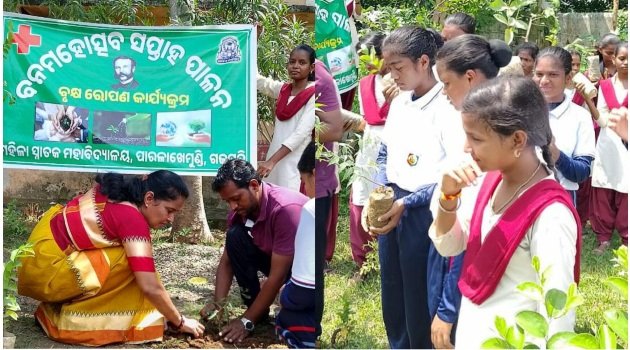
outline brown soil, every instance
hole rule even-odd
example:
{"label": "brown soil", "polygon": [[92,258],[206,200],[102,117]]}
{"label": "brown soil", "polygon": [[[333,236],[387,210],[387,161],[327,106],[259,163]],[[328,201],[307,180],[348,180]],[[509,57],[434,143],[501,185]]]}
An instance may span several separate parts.
{"label": "brown soil", "polygon": [[373,227],[380,228],[386,225],[389,221],[378,221],[378,218],[389,211],[393,205],[394,197],[394,193],[392,188],[390,187],[379,186],[370,193],[369,198],[368,220],[368,224]]}

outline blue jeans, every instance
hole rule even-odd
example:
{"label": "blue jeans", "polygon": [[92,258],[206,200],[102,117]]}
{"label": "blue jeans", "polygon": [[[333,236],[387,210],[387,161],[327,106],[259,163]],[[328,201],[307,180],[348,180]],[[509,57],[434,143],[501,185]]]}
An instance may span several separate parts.
{"label": "blue jeans", "polygon": [[[405,209],[397,226],[386,235],[380,235],[378,239],[381,280],[381,290],[383,317],[389,344],[392,349],[411,348],[432,348],[430,333],[431,320],[429,316],[427,300],[427,262],[430,240],[428,236],[428,229],[432,222],[432,216],[428,206]],[[410,193],[400,189],[393,184],[396,199],[406,196]]]}

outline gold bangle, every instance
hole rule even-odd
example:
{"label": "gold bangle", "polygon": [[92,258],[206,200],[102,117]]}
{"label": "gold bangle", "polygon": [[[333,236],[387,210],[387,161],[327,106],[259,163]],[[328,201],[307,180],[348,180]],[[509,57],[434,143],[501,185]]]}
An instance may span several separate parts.
{"label": "gold bangle", "polygon": [[455,214],[460,207],[461,205],[461,199],[459,196],[455,199],[457,199],[457,204],[455,208],[456,209],[451,210],[445,209],[440,200],[438,200],[438,206],[439,210],[445,213]]}
{"label": "gold bangle", "polygon": [[461,194],[461,188],[457,193],[453,194],[446,194],[443,192],[441,192],[441,194],[440,199],[448,201],[454,200],[460,198]]}

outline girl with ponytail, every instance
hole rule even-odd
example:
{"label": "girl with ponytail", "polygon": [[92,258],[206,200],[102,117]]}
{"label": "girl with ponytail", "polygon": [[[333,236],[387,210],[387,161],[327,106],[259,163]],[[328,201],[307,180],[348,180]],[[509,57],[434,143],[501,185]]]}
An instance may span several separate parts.
{"label": "girl with ponytail", "polygon": [[173,221],[175,213],[181,210],[189,193],[181,177],[169,171],[161,170],[144,176],[126,177],[120,174],[108,173],[96,177],[97,184],[86,193],[76,197],[65,205],[55,205],[45,213],[34,229],[28,241],[33,243],[34,256],[24,258],[18,273],[18,293],[42,301],[35,313],[37,320],[51,339],[65,343],[98,346],[114,343],[141,343],[161,340],[166,324],[177,330],[198,337],[203,335],[204,326],[195,320],[187,318],[176,309],[156,273],[152,252],[150,229],[163,227]]}
{"label": "girl with ponytail", "polygon": [[[553,176],[553,161],[550,148],[552,138],[546,101],[531,78],[499,77],[475,87],[465,98],[462,105],[462,121],[466,136],[466,148],[473,160],[446,171],[442,177],[440,198],[436,202],[436,216],[428,234],[442,256],[454,256],[465,250],[461,276],[458,283],[462,298],[455,343],[470,348],[481,348],[483,341],[496,335],[492,331],[496,314],[505,317],[511,326],[518,311],[526,310],[537,311],[544,307],[544,302],[534,301],[518,292],[516,287],[524,281],[537,281],[538,275],[530,263],[533,256],[539,257],[541,270],[551,267],[545,287],[567,290],[570,284],[579,280],[580,233],[579,218],[570,197]],[[564,330],[572,332],[576,314],[572,312],[552,322],[550,334]],[[541,162],[536,151],[537,146],[541,148],[546,165]],[[481,178],[482,171],[487,173]]]}
{"label": "girl with ponytail", "polygon": [[[448,157],[462,152],[456,147],[461,136],[453,126],[461,123],[458,116],[442,92],[443,85],[438,82],[433,71],[436,51],[442,43],[439,34],[416,26],[405,26],[395,30],[383,41],[382,52],[384,61],[401,92],[392,100],[383,131],[377,163],[378,167],[376,182],[393,187],[395,200],[391,209],[379,218],[367,218],[372,223],[380,221],[386,225],[380,228],[365,224],[367,220],[361,220],[365,230],[378,235],[382,306],[384,322],[391,348],[431,348],[431,320],[428,312],[427,295],[427,266],[430,241],[426,233],[431,222],[429,203],[441,171]],[[370,212],[368,200],[362,211],[364,218]]]}

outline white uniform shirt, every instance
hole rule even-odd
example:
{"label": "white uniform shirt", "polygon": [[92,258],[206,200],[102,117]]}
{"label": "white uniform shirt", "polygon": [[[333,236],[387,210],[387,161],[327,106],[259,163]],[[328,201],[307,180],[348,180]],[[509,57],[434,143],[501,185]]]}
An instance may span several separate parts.
{"label": "white uniform shirt", "polygon": [[397,184],[400,188],[412,192],[416,191],[420,186],[437,182],[441,177],[444,167],[448,166],[451,162],[449,157],[461,157],[464,137],[460,114],[454,108],[442,92],[442,83],[438,83],[422,97],[412,101],[412,91],[403,91],[393,100],[390,109],[383,133],[383,142],[387,147],[387,155],[386,174],[389,182]]}
{"label": "white uniform shirt", "polygon": [[291,281],[295,284],[302,287],[311,289],[315,289],[315,249],[313,248],[315,245],[315,199],[313,198],[305,203],[301,211],[300,219],[296,233],[294,247],[295,245],[294,257],[292,267],[292,272]]}
{"label": "white uniform shirt", "polygon": [[[600,132],[596,147],[595,159],[592,164],[592,186],[594,187],[611,189],[623,193],[628,193],[628,168],[629,164],[628,151],[622,142],[621,138],[612,130],[607,127],[607,115],[610,111],[600,87],[598,94],[597,110],[601,113],[598,122],[602,128]],[[619,102],[623,101],[627,95],[627,91],[615,75],[612,79],[616,97]]]}
{"label": "white uniform shirt", "polygon": [[[549,114],[550,127],[555,138],[555,143],[560,151],[570,158],[580,156],[584,156],[595,157],[595,135],[591,117],[588,111],[572,102],[569,96],[565,94],[565,98],[563,102],[553,110]],[[579,184],[571,181],[564,177],[560,171],[557,172],[560,184],[567,190],[578,190]]]}
{"label": "white uniform shirt", "polygon": [[[542,271],[550,265],[552,270],[546,283],[545,289],[556,288],[566,292],[569,286],[574,280],[574,269],[577,233],[577,225],[569,208],[559,203],[554,203],[545,208],[527,231],[521,243],[514,253],[494,293],[478,306],[465,296],[462,297],[455,344],[462,348],[479,349],[485,340],[497,336],[494,325],[495,316],[499,315],[505,318],[509,326],[513,324],[517,313],[524,310],[536,311],[546,316],[544,302],[537,302],[525,296],[516,290],[517,285],[527,281],[539,282],[537,275],[531,264],[532,256],[539,256]],[[478,185],[464,188],[461,197],[462,202],[457,213],[458,218],[450,232],[436,238],[435,227],[431,225],[429,235],[439,253],[444,256],[455,256],[465,250],[468,242],[469,226],[478,193],[484,178],[477,178]],[[502,215],[493,213],[491,199],[484,210],[481,232],[482,243],[491,229]],[[573,331],[575,323],[575,312],[573,311],[561,318],[551,322],[549,335],[561,331]],[[432,203],[432,213],[436,214],[438,197],[434,196]],[[546,179],[554,179],[552,174]]]}
{"label": "white uniform shirt", "polygon": [[[276,116],[274,126],[273,137],[267,153],[267,161],[278,150],[284,145],[292,151],[278,162],[265,180],[267,182],[299,191],[300,183],[299,171],[297,169],[297,164],[304,150],[310,141],[312,132],[315,122],[315,96],[313,96],[293,117],[284,121],[280,121]],[[277,99],[284,83],[265,77],[259,75],[257,78],[257,88],[259,92],[272,98]],[[293,100],[295,96],[289,96],[288,104]],[[314,82],[309,82],[309,86],[314,85]]]}

